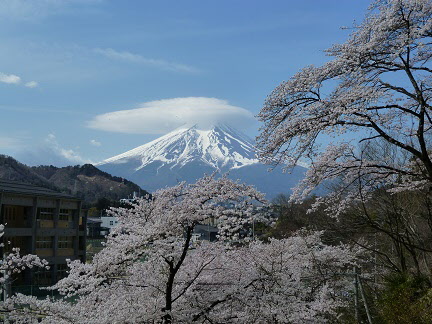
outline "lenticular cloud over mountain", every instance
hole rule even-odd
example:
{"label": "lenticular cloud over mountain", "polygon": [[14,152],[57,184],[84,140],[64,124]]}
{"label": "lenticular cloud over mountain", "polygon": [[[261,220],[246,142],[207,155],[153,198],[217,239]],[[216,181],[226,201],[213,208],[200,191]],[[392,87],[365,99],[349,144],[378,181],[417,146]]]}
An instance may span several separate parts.
{"label": "lenticular cloud over mountain", "polygon": [[236,127],[247,127],[254,122],[253,114],[247,110],[243,108],[231,105],[225,100],[215,98],[199,97],[187,97],[181,98],[165,99],[143,103],[138,108],[111,112],[99,115],[87,123],[88,127],[105,131],[136,134],[164,134],[182,126],[188,126],[195,125],[202,129],[210,129],[214,126],[220,124],[236,125]]}

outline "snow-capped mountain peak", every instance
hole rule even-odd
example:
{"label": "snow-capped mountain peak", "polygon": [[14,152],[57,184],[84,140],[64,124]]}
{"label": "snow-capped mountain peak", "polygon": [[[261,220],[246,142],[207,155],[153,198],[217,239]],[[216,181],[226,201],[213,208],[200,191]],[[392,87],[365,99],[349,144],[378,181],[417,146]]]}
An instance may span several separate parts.
{"label": "snow-capped mountain peak", "polygon": [[231,169],[236,169],[259,162],[255,156],[255,149],[250,139],[246,136],[226,125],[219,125],[207,130],[200,129],[195,125],[191,127],[181,127],[153,141],[126,152],[103,161],[98,165],[113,164],[121,164],[133,162],[135,171],[145,168],[151,164],[158,163],[159,167],[165,166],[169,166],[170,169],[182,167],[192,162],[199,162],[217,170],[226,172]]}
{"label": "snow-capped mountain peak", "polygon": [[283,172],[281,167],[277,167],[273,172],[268,172],[268,166],[259,163],[256,157],[255,148],[250,139],[238,131],[227,125],[220,125],[207,129],[196,125],[181,127],[153,141],[121,154],[108,159],[98,164],[100,169],[111,174],[122,177],[135,182],[150,192],[176,184],[181,181],[192,183],[205,174],[210,174],[216,171],[219,175],[227,173],[230,178],[255,186],[270,197],[274,197],[280,193],[289,193],[291,188],[303,178],[306,169],[300,166],[295,167],[290,174]]}

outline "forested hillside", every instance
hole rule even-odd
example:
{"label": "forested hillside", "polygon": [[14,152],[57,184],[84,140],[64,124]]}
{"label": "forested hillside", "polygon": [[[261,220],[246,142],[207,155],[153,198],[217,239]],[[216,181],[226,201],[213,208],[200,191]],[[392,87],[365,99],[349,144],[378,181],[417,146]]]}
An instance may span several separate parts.
{"label": "forested hillside", "polygon": [[135,191],[138,194],[145,195],[147,192],[134,183],[119,177],[114,177],[109,174],[98,169],[90,164],[64,167],[60,168],[53,166],[43,166],[30,167],[21,163],[9,156],[0,155],[0,178],[10,180],[19,181],[48,188],[66,193],[71,194],[83,199],[86,206],[94,205],[101,198],[117,201],[120,199],[131,197]]}

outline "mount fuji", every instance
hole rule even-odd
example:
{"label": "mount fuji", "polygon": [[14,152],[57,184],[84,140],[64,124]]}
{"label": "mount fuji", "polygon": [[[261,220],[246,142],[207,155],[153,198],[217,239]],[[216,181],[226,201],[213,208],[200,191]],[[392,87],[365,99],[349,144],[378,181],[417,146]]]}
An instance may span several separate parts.
{"label": "mount fuji", "polygon": [[155,140],[131,150],[103,161],[97,164],[98,168],[113,175],[123,177],[138,184],[148,191],[154,191],[161,188],[174,185],[181,181],[192,183],[205,174],[216,172],[220,174],[228,173],[229,178],[238,179],[242,182],[256,186],[259,191],[265,192],[268,198],[272,198],[281,193],[290,193],[292,188],[304,177],[306,168],[297,165],[290,173],[283,173],[281,167],[276,167],[272,172],[268,172],[268,166],[262,164],[257,160],[254,145],[248,137],[228,125],[219,125],[207,130],[200,129],[196,126],[179,128]]}

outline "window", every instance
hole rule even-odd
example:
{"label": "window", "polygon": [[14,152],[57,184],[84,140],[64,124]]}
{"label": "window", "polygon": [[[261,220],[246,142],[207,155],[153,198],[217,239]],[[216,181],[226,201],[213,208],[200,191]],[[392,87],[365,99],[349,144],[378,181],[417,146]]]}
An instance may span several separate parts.
{"label": "window", "polygon": [[61,249],[68,249],[73,248],[73,237],[59,236],[58,239],[58,248]]}
{"label": "window", "polygon": [[38,208],[38,219],[43,220],[52,220],[54,219],[54,215],[55,209],[53,208]]}
{"label": "window", "polygon": [[66,221],[72,221],[72,210],[66,209],[60,209],[59,214],[59,220]]}
{"label": "window", "polygon": [[53,237],[47,236],[40,236],[36,237],[36,248],[39,249],[52,249],[53,247]]}
{"label": "window", "polygon": [[19,245],[17,243],[18,237],[8,237],[4,238],[4,248],[3,246],[4,252],[11,252],[12,250],[12,248],[19,247]]}
{"label": "window", "polygon": [[5,206],[4,209],[4,219],[5,221],[12,220],[15,218],[15,213],[16,211],[14,206]]}
{"label": "window", "polygon": [[35,271],[34,279],[34,283],[37,285],[45,286],[53,284],[52,283],[52,274],[51,270],[42,269]]}
{"label": "window", "polygon": [[110,225],[114,225],[113,221],[110,221]]}
{"label": "window", "polygon": [[68,264],[58,264],[57,267],[57,280],[59,280],[65,278],[67,276],[69,269],[67,265]]}

